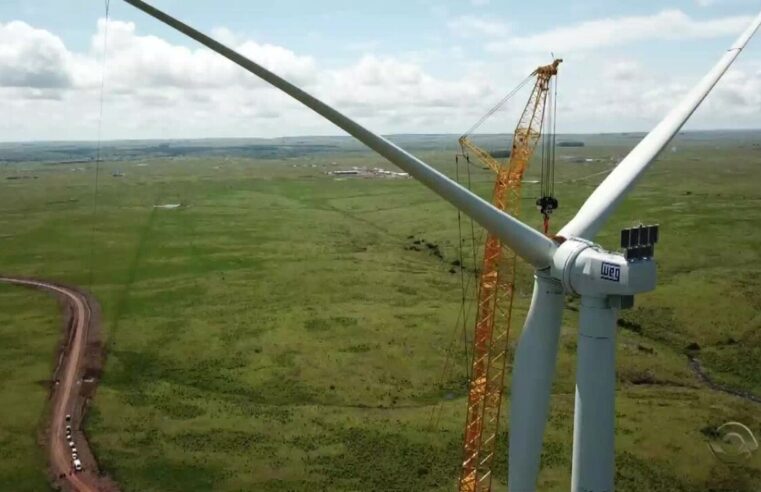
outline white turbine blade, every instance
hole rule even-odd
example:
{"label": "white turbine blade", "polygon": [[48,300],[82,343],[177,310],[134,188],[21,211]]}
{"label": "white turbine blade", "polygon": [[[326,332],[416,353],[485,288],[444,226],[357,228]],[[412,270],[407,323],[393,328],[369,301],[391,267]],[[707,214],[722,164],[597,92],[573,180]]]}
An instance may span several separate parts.
{"label": "white turbine blade", "polygon": [[510,396],[508,490],[512,492],[535,492],[539,472],[544,431],[549,410],[550,398],[554,376],[563,310],[564,294],[560,282],[538,273],[535,278],[534,290],[531,304],[515,354],[512,372],[512,382]]}
{"label": "white turbine blade", "polygon": [[759,14],[712,69],[704,77],[684,98],[625,158],[592,193],[571,221],[562,228],[558,235],[565,237],[581,237],[591,240],[602,227],[607,219],[614,211],[617,206],[658,154],[668,143],[679,130],[734,61],[761,24],[761,14]]}
{"label": "white turbine blade", "polygon": [[140,0],[124,0],[132,5],[202,44],[291,96],[330,121],[408,173],[483,226],[528,262],[538,268],[547,268],[556,247],[555,243],[536,230],[503,212],[386,139],[373,133],[336,110],[258,64],[189,26]]}

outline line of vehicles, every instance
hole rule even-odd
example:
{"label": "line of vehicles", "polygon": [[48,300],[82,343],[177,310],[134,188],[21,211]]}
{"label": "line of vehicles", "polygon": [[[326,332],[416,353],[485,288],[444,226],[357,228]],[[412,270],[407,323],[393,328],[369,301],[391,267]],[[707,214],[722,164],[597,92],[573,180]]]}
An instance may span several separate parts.
{"label": "line of vehicles", "polygon": [[65,434],[66,440],[70,449],[72,460],[72,464],[75,472],[79,472],[83,470],[82,464],[78,454],[78,450],[72,436],[71,415],[67,414],[65,417],[66,424],[65,425]]}

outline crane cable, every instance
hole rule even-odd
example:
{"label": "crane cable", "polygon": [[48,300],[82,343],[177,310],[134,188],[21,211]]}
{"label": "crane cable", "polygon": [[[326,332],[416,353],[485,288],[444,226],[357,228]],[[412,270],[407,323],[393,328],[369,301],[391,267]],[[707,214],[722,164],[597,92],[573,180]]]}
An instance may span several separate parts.
{"label": "crane cable", "polygon": [[495,105],[475,123],[462,135],[464,136],[468,136],[472,134],[490,117],[496,112],[521,89],[531,80],[533,79],[533,75],[529,75]]}
{"label": "crane cable", "polygon": [[106,68],[110,14],[110,0],[104,0],[105,12],[105,20],[103,42],[103,51],[101,59],[101,77],[99,91],[96,154],[95,163],[94,186],[92,204],[92,221],[90,241],[88,282],[90,291],[92,291],[94,278],[95,244],[95,239],[97,231],[97,222],[99,190],[100,167],[102,160],[102,133],[103,123]]}
{"label": "crane cable", "polygon": [[[467,290],[465,279],[465,275],[463,251],[462,216],[461,210],[458,207],[457,211],[458,233],[458,258],[460,270],[461,303],[456,328],[459,323],[461,317],[463,328],[462,332],[466,373],[469,380],[470,377],[469,370],[469,358],[467,338],[467,332],[465,328],[467,315],[465,314],[465,310]],[[456,180],[460,184],[460,167],[459,162],[456,158]],[[466,165],[468,176],[468,181],[470,184],[470,167]]]}
{"label": "crane cable", "polygon": [[[466,272],[465,255],[462,250],[466,239],[463,234],[462,213],[458,208],[457,212],[458,228],[458,256],[460,271],[461,297],[458,315],[449,338],[450,342],[447,348],[445,360],[436,385],[442,388],[451,374],[454,367],[452,363],[457,341],[460,336],[463,344],[464,368],[466,378],[465,388],[470,380],[471,356],[469,352],[468,325],[472,303],[467,302],[472,283],[478,286],[478,261],[476,244],[480,244],[483,239],[483,233],[476,239],[475,224],[472,218],[468,218],[470,225],[470,242],[473,266],[473,276],[468,275],[466,281]],[[433,431],[438,430],[443,404],[443,398],[432,409],[429,419],[429,429]],[[470,166],[466,164],[466,187],[472,191],[472,179]],[[455,176],[457,182],[461,184],[460,161],[456,159]]]}
{"label": "crane cable", "polygon": [[555,173],[556,143],[557,83],[557,74],[555,77],[549,81],[550,85],[548,89],[549,106],[545,112],[546,118],[542,125],[547,127],[548,133],[544,135],[541,150],[541,170],[540,187],[541,197],[537,199],[536,204],[543,217],[543,227],[545,235],[549,234],[549,225],[550,217],[554,210],[558,208],[558,200],[554,197]]}

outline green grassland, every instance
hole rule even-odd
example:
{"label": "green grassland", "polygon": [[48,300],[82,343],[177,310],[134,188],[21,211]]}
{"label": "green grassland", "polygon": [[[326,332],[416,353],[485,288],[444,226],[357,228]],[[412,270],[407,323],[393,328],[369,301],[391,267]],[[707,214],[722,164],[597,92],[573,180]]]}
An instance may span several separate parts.
{"label": "green grassland", "polygon": [[[104,162],[100,167],[96,208],[93,204],[95,174],[93,164],[10,163],[0,168],[0,272],[38,276],[90,287],[102,305],[108,351],[106,370],[85,426],[103,469],[128,491],[253,490],[452,490],[458,472],[467,376],[463,325],[456,322],[461,309],[462,279],[468,284],[468,318],[472,320],[473,266],[471,224],[462,218],[464,275],[451,264],[460,257],[457,212],[411,179],[335,179],[325,171],[353,166],[391,167],[372,154],[352,148],[268,159],[214,155]],[[761,485],[760,455],[732,467],[713,458],[706,445],[706,433],[728,420],[742,421],[761,437],[761,406],[706,388],[689,369],[684,348],[696,342],[701,350],[693,351],[714,379],[725,385],[761,394],[761,189],[761,155],[758,134],[729,138],[703,134],[678,139],[675,151],[666,152],[598,238],[603,245],[615,249],[619,228],[641,222],[661,224],[658,290],[638,297],[635,309],[623,313],[618,345],[617,488],[622,491],[758,490]],[[0,290],[2,400],[10,416],[0,419],[1,451],[26,471],[14,474],[0,464],[0,490],[44,489],[43,452],[32,450],[44,402],[45,388],[34,383],[49,371],[58,328],[54,302],[43,294],[6,287]],[[539,489],[569,490],[577,301],[567,304]],[[553,220],[556,228],[567,220],[604,174],[637,140],[626,136],[593,137],[585,148],[559,148],[556,190],[562,205]],[[451,176],[457,174],[452,151],[426,147],[417,154]],[[530,270],[523,265],[512,340],[517,338],[530,295]],[[538,226],[541,219],[535,209],[536,185],[526,183],[523,218]],[[470,168],[474,191],[488,197],[493,177],[481,168]],[[502,432],[496,467],[496,483],[505,483],[507,433]],[[438,245],[442,259],[424,244],[411,250],[417,240]],[[179,209],[154,208],[165,203],[182,203]],[[574,164],[572,156],[600,160]],[[476,253],[483,236],[476,226]],[[37,179],[5,180],[23,174]]]}
{"label": "green grassland", "polygon": [[55,298],[30,290],[0,284],[0,489],[18,491],[38,491],[47,489],[46,469],[46,455],[40,445],[40,434],[47,405],[47,385],[53,370],[56,343],[60,337],[62,324],[59,318]]}

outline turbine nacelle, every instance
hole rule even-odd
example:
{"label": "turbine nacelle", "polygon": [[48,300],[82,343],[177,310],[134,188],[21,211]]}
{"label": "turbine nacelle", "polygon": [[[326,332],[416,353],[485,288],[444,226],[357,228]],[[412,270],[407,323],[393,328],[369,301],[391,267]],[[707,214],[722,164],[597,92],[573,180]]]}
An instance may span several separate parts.
{"label": "turbine nacelle", "polygon": [[566,240],[555,251],[550,268],[550,275],[561,282],[565,293],[583,296],[600,297],[616,296],[622,298],[623,302],[618,304],[627,305],[626,299],[636,294],[653,290],[656,284],[656,265],[653,257],[634,260],[629,260],[621,253],[606,251],[600,246],[588,240],[573,237]]}

